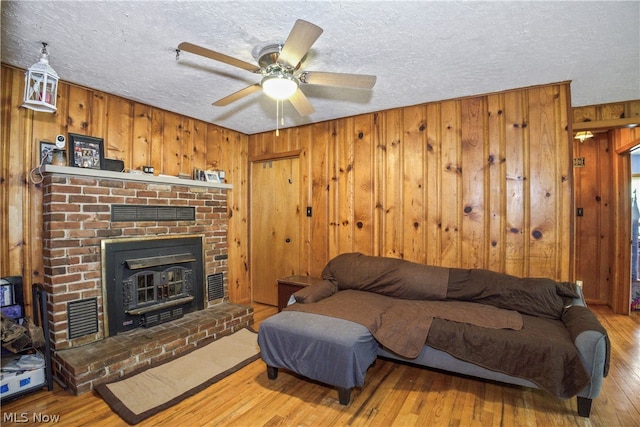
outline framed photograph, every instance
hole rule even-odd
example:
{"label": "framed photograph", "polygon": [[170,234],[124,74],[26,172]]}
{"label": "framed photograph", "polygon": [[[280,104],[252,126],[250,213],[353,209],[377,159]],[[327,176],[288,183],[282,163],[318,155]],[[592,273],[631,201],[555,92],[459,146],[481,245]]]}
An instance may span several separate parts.
{"label": "framed photograph", "polygon": [[194,168],[192,180],[202,181],[206,181],[205,170]]}
{"label": "framed photograph", "polygon": [[40,164],[43,165],[52,164],[52,156],[53,150],[57,148],[55,144],[50,142],[40,141]]}
{"label": "framed photograph", "polygon": [[69,160],[69,166],[76,167],[96,169],[104,169],[104,144],[103,139],[94,137],[70,133],[68,134],[69,140],[68,146]]}
{"label": "framed photograph", "polygon": [[205,177],[207,182],[220,183],[221,181],[218,172],[216,171],[207,170],[206,172],[205,170]]}

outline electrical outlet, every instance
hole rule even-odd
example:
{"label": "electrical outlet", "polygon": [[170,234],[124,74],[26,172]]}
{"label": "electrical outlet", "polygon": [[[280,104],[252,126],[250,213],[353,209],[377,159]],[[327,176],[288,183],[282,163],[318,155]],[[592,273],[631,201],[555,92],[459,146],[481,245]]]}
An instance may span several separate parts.
{"label": "electrical outlet", "polygon": [[577,286],[582,288],[583,286],[583,281],[581,280],[576,280],[576,284]]}

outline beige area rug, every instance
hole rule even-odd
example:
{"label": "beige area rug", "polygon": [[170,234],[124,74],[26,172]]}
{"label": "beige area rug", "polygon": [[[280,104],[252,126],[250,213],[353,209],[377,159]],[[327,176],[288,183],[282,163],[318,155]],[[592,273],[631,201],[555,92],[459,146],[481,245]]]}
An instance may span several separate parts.
{"label": "beige area rug", "polygon": [[229,336],[224,337],[202,347],[197,348],[176,358],[113,382],[97,386],[96,390],[114,411],[129,424],[136,424],[148,417],[161,411],[202,390],[259,358],[260,356],[256,333],[247,329],[243,329]]}

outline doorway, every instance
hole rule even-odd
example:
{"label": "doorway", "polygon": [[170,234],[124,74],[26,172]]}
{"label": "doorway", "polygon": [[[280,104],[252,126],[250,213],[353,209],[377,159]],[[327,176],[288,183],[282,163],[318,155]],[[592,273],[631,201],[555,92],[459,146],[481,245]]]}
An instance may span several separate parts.
{"label": "doorway", "polygon": [[[613,297],[611,301],[611,307],[616,314],[640,314],[639,312],[631,310],[633,286],[634,281],[632,275],[634,250],[633,243],[633,219],[634,203],[633,178],[634,172],[632,152],[640,146],[640,140],[635,129],[629,128],[618,128],[607,132],[612,145],[613,160],[612,164],[613,184],[612,191],[615,196],[613,221],[611,226],[615,240],[612,252],[610,256],[612,267],[611,281],[613,286]],[[640,264],[638,274],[640,279]],[[640,194],[636,192],[640,199]]]}
{"label": "doorway", "polygon": [[277,289],[277,279],[285,276],[298,274],[300,245],[300,206],[299,157],[290,158],[254,161],[251,166],[251,192],[250,237],[251,243],[250,264],[252,291],[252,298],[254,302],[277,306],[278,302]]}
{"label": "doorway", "polygon": [[629,129],[613,129],[608,131],[594,132],[594,138],[587,142],[574,144],[574,199],[576,210],[575,237],[576,241],[575,262],[575,280],[584,280],[583,292],[588,304],[601,304],[610,306],[616,314],[629,314],[630,310],[632,259],[632,179],[630,150],[639,145],[640,140],[629,135]]}

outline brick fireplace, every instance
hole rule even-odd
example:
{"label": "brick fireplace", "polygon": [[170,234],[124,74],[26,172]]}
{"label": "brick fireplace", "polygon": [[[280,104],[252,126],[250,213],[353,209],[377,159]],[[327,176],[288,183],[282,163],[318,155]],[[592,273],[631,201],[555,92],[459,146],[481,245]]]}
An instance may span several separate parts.
{"label": "brick fireplace", "polygon": [[[43,239],[44,283],[48,296],[49,321],[54,378],[77,395],[90,390],[97,384],[115,379],[139,368],[184,352],[205,340],[216,339],[254,323],[252,307],[233,304],[228,301],[227,240],[227,193],[232,185],[188,180],[46,165],[43,186]],[[127,320],[134,326],[118,333],[109,333],[109,321],[105,309],[110,283],[105,283],[103,249],[106,242],[124,243],[144,241],[165,240],[181,240],[193,236],[203,247],[195,265],[201,265],[200,279],[195,279],[183,272],[186,260],[184,250],[175,255],[151,252],[141,257],[130,257],[126,261],[136,265],[136,280],[152,281],[168,275],[171,282],[156,289],[149,286],[139,293],[141,297],[158,299],[161,307],[170,306],[170,318],[163,321],[149,321],[166,315],[162,310],[149,310],[145,299]],[[188,300],[190,295],[175,292],[176,286],[183,292],[183,285],[197,288],[193,294],[201,297],[196,310],[185,304],[177,304]],[[177,267],[157,266],[157,259],[175,259]]]}

